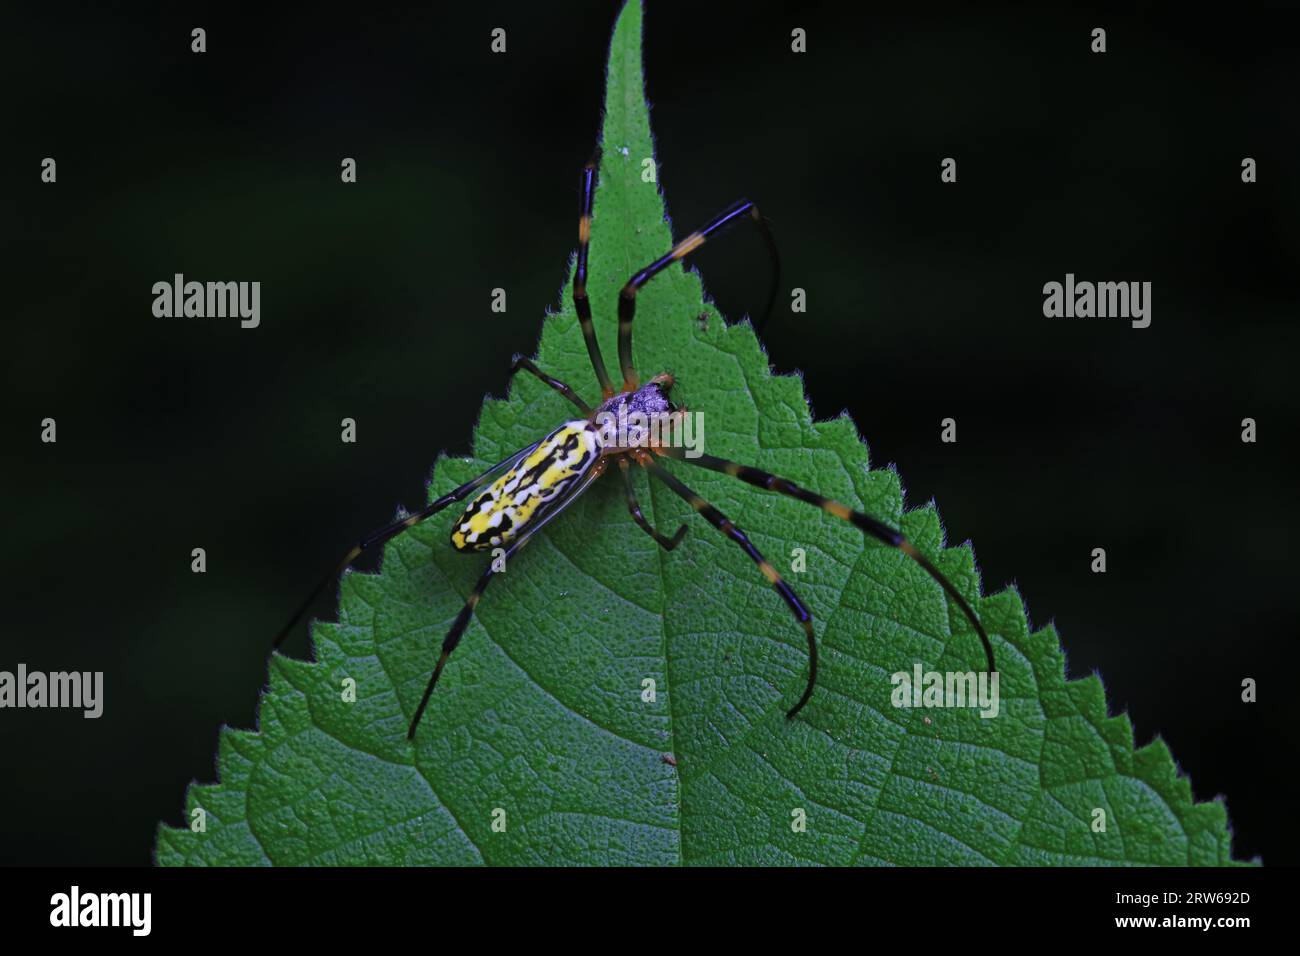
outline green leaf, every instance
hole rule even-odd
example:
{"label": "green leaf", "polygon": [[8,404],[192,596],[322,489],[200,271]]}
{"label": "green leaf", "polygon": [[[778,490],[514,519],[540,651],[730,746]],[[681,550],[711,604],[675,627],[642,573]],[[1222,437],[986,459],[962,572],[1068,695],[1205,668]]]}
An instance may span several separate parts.
{"label": "green leaf", "polygon": [[[669,533],[683,520],[693,529],[676,552],[664,553],[629,520],[618,479],[607,476],[519,555],[486,594],[428,709],[414,745],[404,736],[443,637],[486,561],[455,553],[446,542],[455,507],[387,545],[380,574],[345,574],[337,622],[314,625],[315,663],[274,657],[257,733],[222,730],[217,784],[189,789],[185,830],[159,827],[157,861],[164,864],[728,864],[929,864],[1230,863],[1230,837],[1223,803],[1197,803],[1162,741],[1136,751],[1127,717],[1110,717],[1098,678],[1067,682],[1057,634],[1049,627],[1030,634],[1019,596],[1009,591],[981,599],[970,548],[942,549],[942,528],[932,507],[904,512],[897,473],[868,470],[867,451],[849,418],[813,423],[798,377],[774,376],[749,325],[726,326],[691,272],[671,267],[640,295],[635,346],[641,372],[674,371],[678,398],[705,415],[708,450],[779,473],[902,527],[973,602],[993,639],[1000,670],[1001,713],[989,720],[968,709],[902,709],[891,706],[891,673],[980,670],[981,645],[960,612],[913,562],[821,511],[680,462],[671,469],[742,526],[778,567],[789,568],[793,548],[806,549],[807,571],[787,575],[813,611],[822,654],[820,682],[809,706],[792,722],[783,716],[804,686],[807,662],[802,631],[750,561],[662,485],[637,478],[647,516]],[[672,244],[658,187],[641,175],[653,152],[640,63],[641,6],[631,1],[621,13],[611,44],[601,170],[592,233],[590,292],[606,363],[617,368],[615,305],[619,285]],[[429,495],[442,494],[573,415],[564,399],[522,375],[506,401],[487,400],[473,440],[473,460],[438,458]],[[545,320],[537,362],[593,400],[599,397],[567,289],[561,311]],[[356,680],[357,702],[342,700],[346,678]],[[1096,809],[1105,810],[1106,832],[1092,831]],[[657,684],[653,703],[641,699],[647,677]],[[201,807],[206,830],[189,828]]]}

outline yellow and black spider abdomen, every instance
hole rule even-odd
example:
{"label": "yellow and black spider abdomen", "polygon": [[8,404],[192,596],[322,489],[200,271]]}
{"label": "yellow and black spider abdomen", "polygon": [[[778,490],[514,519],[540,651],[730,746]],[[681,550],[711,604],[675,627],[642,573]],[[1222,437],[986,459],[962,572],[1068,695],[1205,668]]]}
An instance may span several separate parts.
{"label": "yellow and black spider abdomen", "polygon": [[560,497],[588,472],[601,455],[597,429],[588,421],[576,420],[566,423],[544,438],[534,450],[474,498],[452,528],[451,542],[458,551],[474,552],[508,545],[544,511],[544,506]]}

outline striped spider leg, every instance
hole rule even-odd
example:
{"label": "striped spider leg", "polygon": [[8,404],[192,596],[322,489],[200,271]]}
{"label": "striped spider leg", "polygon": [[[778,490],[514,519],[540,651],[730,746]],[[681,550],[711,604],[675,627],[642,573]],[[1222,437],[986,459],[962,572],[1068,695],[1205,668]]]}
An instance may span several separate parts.
{"label": "striped spider leg", "polygon": [[[603,473],[608,464],[608,460],[594,456],[585,471],[580,468],[571,470],[576,480],[566,488],[562,488],[532,516],[521,522],[524,528],[502,554],[502,567],[531,540],[532,536],[579,497],[583,491]],[[476,606],[496,573],[497,564],[495,559],[483,572],[445,636],[441,653],[410,723],[407,738],[412,740],[449,656],[460,642]],[[474,510],[482,502],[492,503],[502,501],[502,496],[492,497],[491,489],[478,498],[453,529],[452,541],[458,550],[484,550],[489,547],[502,545],[502,536],[490,535],[487,546],[479,546],[482,535],[476,536],[474,515],[483,515],[484,507]],[[519,471],[521,479],[542,465],[545,455],[551,455],[567,441],[568,434],[557,444],[555,438],[575,423],[568,423],[541,443],[535,453],[500,479],[498,484],[505,483]],[[502,514],[504,509],[498,509],[495,514]]]}
{"label": "striped spider leg", "polygon": [[586,291],[588,256],[596,174],[596,159],[592,159],[583,169],[580,178],[580,204],[578,248],[573,281],[573,301],[593,369],[602,390],[602,397],[607,400],[615,393],[603,360],[593,327],[591,306]]}
{"label": "striped spider leg", "polygon": [[780,266],[776,245],[768,225],[755,204],[743,199],[733,204],[702,227],[679,241],[664,255],[633,275],[620,291],[618,305],[619,331],[618,347],[621,370],[624,376],[624,391],[633,391],[639,382],[632,359],[632,328],[635,315],[637,294],[644,285],[670,265],[683,259],[704,244],[712,236],[746,215],[758,226],[768,249],[772,265],[772,279],[763,316],[756,328],[761,329],[771,314],[779,286]]}
{"label": "striped spider leg", "polygon": [[[786,713],[792,718],[806,705],[816,686],[818,656],[810,611],[743,531],[656,460],[655,456],[686,461],[817,506],[903,552],[920,564],[962,608],[983,641],[990,670],[994,667],[991,643],[969,604],[943,574],[902,535],[877,520],[769,473],[712,456],[686,457],[682,449],[658,445],[648,431],[614,437],[595,423],[635,412],[651,418],[679,411],[668,398],[675,381],[670,372],[657,373],[642,386],[632,362],[632,330],[638,290],[674,262],[680,261],[733,222],[747,216],[759,226],[772,259],[773,280],[764,317],[772,311],[779,280],[779,259],[771,233],[755,205],[742,199],[675,244],[669,252],[632,276],[620,291],[618,302],[618,347],[623,390],[614,390],[598,346],[586,284],[596,171],[595,160],[583,168],[580,181],[579,230],[573,289],[574,305],[594,373],[602,392],[602,401],[593,409],[566,383],[545,373],[532,360],[516,354],[510,372],[527,371],[570,402],[583,417],[568,421],[412,515],[369,534],[346,555],[335,571],[318,585],[274,641],[277,648],[330,581],[366,551],[434,515],[453,502],[471,499],[452,526],[449,541],[458,552],[501,551],[507,561],[596,481],[614,461],[618,465],[629,514],[637,526],[668,552],[679,546],[688,528],[683,523],[670,538],[653,527],[641,511],[630,470],[633,463],[667,486],[746,553],[785,602],[804,631],[809,653],[808,679],[800,699]],[[407,730],[412,740],[449,657],[459,643],[497,567],[495,561],[484,570],[445,635],[440,654]]]}
{"label": "striped spider leg", "polygon": [[759,488],[775,492],[818,507],[828,514],[850,523],[871,537],[899,550],[920,565],[954,601],[974,628],[983,646],[989,674],[996,670],[993,650],[987,633],[968,601],[944,574],[902,534],[880,521],[839,502],[804,488],[794,482],[756,468],[706,454],[688,458],[681,448],[658,447],[653,450],[660,455],[731,476]]}
{"label": "striped spider leg", "polygon": [[715,507],[683,483],[673,474],[653,460],[650,454],[642,450],[636,453],[638,463],[653,476],[665,484],[719,531],[737,544],[754,563],[788,606],[805,633],[809,656],[809,670],[804,692],[796,704],[786,712],[787,718],[792,718],[806,705],[812,694],[816,683],[818,652],[810,612],[793,590],[741,529]]}
{"label": "striped spider leg", "polygon": [[325,576],[302,603],[273,640],[272,650],[279,648],[290,632],[332,580],[338,577],[361,555],[377,545],[381,545],[401,533],[438,513],[450,504],[460,501],[485,484],[500,470],[512,466],[535,449],[540,442],[534,442],[491,467],[479,475],[431,503],[419,511],[367,535],[344,556],[335,569]]}

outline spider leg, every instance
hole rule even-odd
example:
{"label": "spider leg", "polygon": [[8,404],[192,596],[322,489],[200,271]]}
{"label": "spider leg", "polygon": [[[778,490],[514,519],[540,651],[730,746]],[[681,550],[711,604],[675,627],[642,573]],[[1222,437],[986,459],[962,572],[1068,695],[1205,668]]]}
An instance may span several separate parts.
{"label": "spider leg", "polygon": [[750,541],[744,532],[719,511],[646,454],[638,456],[638,462],[654,476],[665,483],[717,529],[737,544],[751,559],[784,600],[804,630],[809,648],[809,673],[806,687],[800,699],[785,715],[792,719],[808,702],[815,688],[817,668],[817,649],[810,612],[776,570]]}
{"label": "spider leg", "polygon": [[740,200],[716,216],[703,227],[676,243],[668,253],[632,276],[620,291],[618,308],[619,324],[619,357],[624,380],[624,391],[631,391],[637,386],[638,380],[632,360],[632,325],[635,314],[636,296],[641,287],[670,264],[684,258],[706,242],[710,236],[746,215],[757,224],[767,245],[773,266],[772,281],[763,317],[757,328],[761,328],[771,314],[779,284],[780,265],[776,245],[766,221],[761,215],[757,206],[746,200]]}
{"label": "spider leg", "polygon": [[618,459],[629,511],[635,523],[667,551],[675,549],[687,532],[687,526],[683,523],[674,535],[670,538],[655,529],[644,516],[638,502],[630,470],[630,461],[622,454]]}
{"label": "spider leg", "polygon": [[580,178],[580,205],[579,240],[573,285],[573,300],[592,365],[602,390],[603,398],[609,398],[615,393],[604,363],[596,337],[592,320],[592,312],[586,289],[590,232],[596,172],[596,161],[593,157],[583,169]]}
{"label": "spider leg", "polygon": [[[440,656],[409,726],[407,738],[413,740],[419,723],[450,655],[458,645],[483,594],[495,575],[495,557],[483,572],[445,636]],[[503,556],[505,564],[530,541],[537,532],[581,495],[584,490],[604,472],[607,463],[603,460],[596,463],[586,477],[563,497],[551,504],[548,511],[536,519],[505,551]]]}
{"label": "spider leg", "polygon": [[898,549],[918,563],[956,603],[973,626],[983,645],[990,674],[996,670],[993,651],[989,637],[968,601],[938,568],[917,549],[904,535],[878,520],[838,502],[804,488],[791,481],[753,467],[708,455],[687,458],[683,449],[662,447],[654,449],[659,454],[732,476],[762,489],[776,492],[818,507],[827,513],[846,521],[880,541]]}
{"label": "spider leg", "polygon": [[[417,728],[449,656],[460,642],[475,608],[493,577],[496,557],[483,572],[444,638],[441,653],[409,726],[407,740],[413,740]],[[504,561],[508,562],[530,540],[531,534],[524,534],[504,552]]]}
{"label": "spider leg", "polygon": [[498,472],[514,465],[537,447],[537,441],[491,467],[475,478],[434,501],[416,513],[373,532],[365,537],[347,553],[334,570],[321,580],[302,603],[276,637],[272,645],[273,650],[280,646],[293,628],[320,595],[328,584],[337,577],[362,554],[376,545],[382,544],[411,527],[424,521],[450,504],[461,500],[485,484]]}
{"label": "spider leg", "polygon": [[529,359],[517,354],[513,358],[510,374],[514,375],[521,369],[528,371],[544,383],[562,395],[582,411],[584,415],[592,415],[592,409],[569,385],[544,373]]}

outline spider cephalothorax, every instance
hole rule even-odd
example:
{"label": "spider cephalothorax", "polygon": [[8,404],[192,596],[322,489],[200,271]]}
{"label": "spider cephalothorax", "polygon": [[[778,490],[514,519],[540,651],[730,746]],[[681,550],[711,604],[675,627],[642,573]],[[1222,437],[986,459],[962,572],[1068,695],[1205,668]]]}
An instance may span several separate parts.
{"label": "spider cephalothorax", "polygon": [[671,428],[674,414],[677,410],[668,397],[675,380],[671,373],[661,373],[642,386],[616,394],[607,399],[593,412],[592,419],[600,432],[602,454],[609,455],[637,448],[647,448],[657,443],[658,437]]}
{"label": "spider cephalothorax", "polygon": [[[683,412],[669,400],[675,377],[664,371],[642,385],[632,363],[632,334],[638,290],[672,263],[678,262],[734,221],[747,217],[759,225],[773,259],[773,278],[766,311],[770,313],[779,281],[779,264],[770,232],[753,202],[739,201],[630,278],[618,294],[619,356],[624,387],[614,389],[597,344],[586,287],[589,237],[595,181],[595,162],[586,165],[582,173],[578,247],[573,286],[574,305],[603,400],[593,409],[569,385],[542,372],[531,360],[516,355],[511,372],[526,370],[570,401],[581,414],[410,516],[364,538],[306,600],[275,641],[277,647],[324,587],[363,552],[456,503],[475,495],[451,529],[451,543],[458,551],[470,552],[503,549],[507,560],[606,471],[611,461],[618,464],[629,512],[635,523],[667,551],[675,548],[686,534],[684,524],[670,538],[653,527],[641,512],[630,473],[634,464],[662,482],[749,557],[787,605],[806,636],[809,656],[808,676],[802,695],[786,714],[793,718],[809,701],[817,681],[817,647],[810,611],[742,529],[658,462],[662,458],[684,461],[813,505],[913,559],[943,588],[973,625],[983,645],[989,671],[994,670],[993,646],[968,601],[905,536],[877,519],[761,469],[682,448],[663,439],[662,420]],[[495,560],[485,569],[444,638],[442,651],[409,726],[408,738],[413,736],[449,656],[461,640],[479,600],[501,564]]]}
{"label": "spider cephalothorax", "polygon": [[654,376],[647,383],[632,390],[618,393],[608,398],[597,407],[594,414],[597,419],[602,415],[610,415],[617,416],[621,411],[629,415],[636,413],[648,416],[667,415],[675,409],[669,398],[670,392],[675,382],[674,375],[666,372]]}

